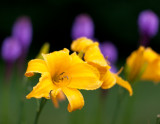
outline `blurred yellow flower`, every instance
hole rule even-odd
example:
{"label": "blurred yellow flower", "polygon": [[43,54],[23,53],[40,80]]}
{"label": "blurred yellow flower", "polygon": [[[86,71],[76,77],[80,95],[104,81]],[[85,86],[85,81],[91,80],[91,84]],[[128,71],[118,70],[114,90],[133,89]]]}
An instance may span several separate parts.
{"label": "blurred yellow flower", "polygon": [[131,54],[127,59],[126,63],[127,65],[127,70],[126,70],[128,75],[128,79],[132,81],[133,81],[138,78],[138,79],[147,80],[153,81],[156,82],[160,81],[160,55],[158,54],[150,48],[146,48],[142,46],[140,46],[137,50],[132,53]]}
{"label": "blurred yellow flower", "polygon": [[93,90],[99,88],[102,84],[103,83],[99,80],[100,76],[100,75],[97,69],[88,64],[82,60],[74,53],[70,55],[69,54],[69,50],[65,49],[64,50],[58,51],[53,52],[49,54],[43,54],[43,56],[44,60],[40,59],[36,59],[32,60],[28,63],[28,67],[26,73],[24,74],[28,77],[30,77],[34,75],[34,71],[36,73],[41,73],[41,77],[39,80],[39,82],[33,89],[26,97],[28,99],[32,97],[38,98],[45,97],[46,99],[50,99],[51,98],[55,105],[57,102],[57,98],[59,94],[60,96],[61,91],[65,94],[69,102],[68,109],[69,112],[73,111],[77,109],[81,109],[84,105],[84,100],[82,95],[78,89]]}
{"label": "blurred yellow flower", "polygon": [[132,88],[129,83],[130,82],[125,81],[116,74],[112,73],[109,69],[110,69],[109,62],[107,62],[107,61],[102,54],[99,47],[99,43],[98,42],[94,42],[91,40],[84,37],[83,37],[73,41],[72,45],[71,43],[71,48],[73,51],[82,52],[84,53],[84,60],[89,64],[98,69],[100,73],[100,79],[103,83],[101,87],[101,88],[106,89],[108,89],[114,86],[116,83],[121,86],[125,88],[129,91],[130,95],[133,95]]}

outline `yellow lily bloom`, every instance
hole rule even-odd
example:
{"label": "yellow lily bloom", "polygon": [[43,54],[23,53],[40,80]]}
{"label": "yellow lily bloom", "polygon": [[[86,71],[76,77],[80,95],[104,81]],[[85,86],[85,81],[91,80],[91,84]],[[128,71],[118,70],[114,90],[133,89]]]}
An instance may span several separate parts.
{"label": "yellow lily bloom", "polygon": [[[41,55],[49,53],[50,44],[46,42],[47,43],[44,43],[40,50],[39,54],[36,56],[36,59],[43,59],[43,56]],[[58,108],[59,106],[58,101],[62,101],[66,99],[64,94],[61,90],[57,95],[57,99],[55,100],[56,99],[52,100],[52,101],[55,107]]]}
{"label": "yellow lily bloom", "polygon": [[41,77],[39,80],[39,82],[33,89],[26,97],[28,100],[32,97],[36,98],[40,98],[44,97],[47,99],[52,99],[53,103],[57,104],[57,99],[58,95],[61,91],[65,94],[69,102],[68,109],[69,112],[73,111],[77,109],[81,109],[84,105],[84,100],[82,95],[78,89],[93,90],[99,88],[102,84],[101,80],[99,82],[100,75],[97,69],[88,64],[79,58],[76,53],[69,55],[69,50],[65,49],[64,50],[58,51],[53,52],[49,54],[43,54],[43,56],[44,60],[38,59],[31,60],[28,64],[28,66],[27,70],[25,74],[28,78],[34,75],[34,73],[41,73]]}
{"label": "yellow lily bloom", "polygon": [[127,63],[126,61],[127,67],[128,68],[127,71],[129,80],[133,80],[137,78],[137,77],[143,80],[148,80],[156,82],[160,81],[160,55],[158,54],[150,48],[146,48],[142,46],[141,46],[137,49],[139,50],[134,51],[127,59]]}
{"label": "yellow lily bloom", "polygon": [[116,83],[121,86],[125,88],[129,91],[130,95],[132,95],[133,94],[132,89],[129,83],[130,82],[125,81],[116,74],[112,73],[109,69],[110,69],[110,67],[107,61],[102,54],[99,47],[99,43],[98,42],[94,42],[91,40],[84,37],[83,37],[73,41],[72,45],[71,43],[71,48],[73,51],[82,52],[84,53],[84,60],[89,64],[95,67],[99,70],[101,77],[100,79],[103,83],[101,87],[101,88],[106,89],[108,89],[114,86]]}

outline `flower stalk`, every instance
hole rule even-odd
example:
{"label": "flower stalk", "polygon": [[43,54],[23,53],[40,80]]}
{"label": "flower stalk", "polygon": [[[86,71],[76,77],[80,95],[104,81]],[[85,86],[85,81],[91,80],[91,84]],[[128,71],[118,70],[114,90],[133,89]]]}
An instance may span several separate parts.
{"label": "flower stalk", "polygon": [[127,91],[126,93],[120,86],[118,89],[118,90],[117,94],[118,92],[117,98],[116,105],[113,116],[111,123],[112,124],[116,124],[116,122],[119,112],[120,109],[123,101],[124,101],[124,97],[125,98],[127,94],[126,95]]}
{"label": "flower stalk", "polygon": [[38,124],[38,120],[43,108],[44,108],[44,107],[46,103],[47,99],[43,98],[42,98],[38,109],[37,110],[35,119],[34,124]]}

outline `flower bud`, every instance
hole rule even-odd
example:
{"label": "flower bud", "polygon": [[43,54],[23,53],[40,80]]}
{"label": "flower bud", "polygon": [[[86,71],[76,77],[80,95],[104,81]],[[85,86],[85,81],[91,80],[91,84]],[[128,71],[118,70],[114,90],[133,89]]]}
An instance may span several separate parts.
{"label": "flower bud", "polygon": [[49,53],[50,45],[50,44],[46,42],[47,43],[44,43],[40,50],[40,51],[36,57],[36,59],[43,59],[43,58],[42,54],[46,54]]}
{"label": "flower bud", "polygon": [[80,14],[82,15],[78,15],[75,19],[72,27],[71,34],[71,36],[73,40],[78,38],[80,37],[84,37],[91,38],[91,40],[94,36],[94,24],[90,16],[86,14]]}
{"label": "flower bud", "polygon": [[12,31],[12,36],[18,39],[20,43],[24,49],[28,49],[29,46],[32,40],[32,26],[31,21],[28,17],[24,16],[19,18],[18,18],[14,24]]}
{"label": "flower bud", "polygon": [[141,36],[146,37],[150,37],[150,38],[156,35],[158,31],[159,25],[159,21],[158,17],[155,13],[150,10],[144,10],[146,11],[142,11],[139,15],[138,20],[139,31]]}
{"label": "flower bud", "polygon": [[21,46],[16,38],[12,37],[9,37],[5,39],[2,45],[2,57],[6,62],[11,63],[17,60],[21,54],[22,48],[21,50]]}

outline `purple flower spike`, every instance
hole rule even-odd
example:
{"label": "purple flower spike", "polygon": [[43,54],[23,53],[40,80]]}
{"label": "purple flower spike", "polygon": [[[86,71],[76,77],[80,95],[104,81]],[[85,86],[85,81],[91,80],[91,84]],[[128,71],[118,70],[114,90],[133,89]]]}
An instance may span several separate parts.
{"label": "purple flower spike", "polygon": [[114,73],[117,73],[118,71],[116,66],[112,64],[111,63],[111,67],[110,71]]}
{"label": "purple flower spike", "polygon": [[12,36],[18,39],[21,44],[22,45],[24,49],[28,49],[29,46],[32,40],[32,25],[30,19],[27,17],[26,16],[18,18],[14,24],[12,31]]}
{"label": "purple flower spike", "polygon": [[146,11],[142,11],[139,15],[138,20],[139,31],[141,35],[141,37],[148,37],[150,38],[156,35],[158,31],[159,23],[159,19],[157,15],[153,12],[150,10],[144,10]]}
{"label": "purple flower spike", "polygon": [[12,37],[9,37],[5,39],[2,45],[2,56],[4,60],[8,63],[12,63],[18,59],[21,54],[22,48],[21,50],[21,46],[18,41],[18,40]]}
{"label": "purple flower spike", "polygon": [[109,42],[102,42],[104,43],[100,43],[100,47],[101,51],[105,58],[106,57],[107,57],[110,63],[116,63],[116,62],[118,58],[118,52],[116,47],[113,43]]}
{"label": "purple flower spike", "polygon": [[94,36],[94,24],[90,16],[86,14],[80,14],[82,15],[78,15],[75,19],[72,27],[71,34],[73,40],[78,38],[80,37],[84,37],[84,36],[88,38],[91,38],[91,40]]}

